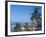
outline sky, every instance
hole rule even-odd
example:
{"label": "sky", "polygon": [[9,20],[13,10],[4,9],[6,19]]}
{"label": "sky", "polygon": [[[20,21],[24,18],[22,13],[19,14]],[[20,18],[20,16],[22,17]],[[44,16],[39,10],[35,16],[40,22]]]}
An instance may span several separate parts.
{"label": "sky", "polygon": [[[34,10],[35,6],[31,6],[21,5],[11,5],[10,8],[10,22],[14,22],[12,23],[19,22],[20,23],[31,22],[31,19],[30,19],[32,15],[33,12],[34,14]],[[42,9],[41,8],[43,7],[39,6],[39,10],[38,11],[41,15],[41,11]]]}

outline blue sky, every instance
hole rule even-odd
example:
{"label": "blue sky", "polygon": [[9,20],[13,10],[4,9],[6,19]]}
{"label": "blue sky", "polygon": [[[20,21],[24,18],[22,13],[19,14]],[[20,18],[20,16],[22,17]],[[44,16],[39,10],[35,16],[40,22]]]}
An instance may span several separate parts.
{"label": "blue sky", "polygon": [[[18,5],[11,5],[10,8],[10,21],[13,22],[21,22],[19,23],[31,22],[30,18],[31,18],[32,15],[31,15],[34,11],[34,7],[36,6],[30,6]],[[43,7],[39,6],[40,9],[38,11],[41,15],[41,8]]]}

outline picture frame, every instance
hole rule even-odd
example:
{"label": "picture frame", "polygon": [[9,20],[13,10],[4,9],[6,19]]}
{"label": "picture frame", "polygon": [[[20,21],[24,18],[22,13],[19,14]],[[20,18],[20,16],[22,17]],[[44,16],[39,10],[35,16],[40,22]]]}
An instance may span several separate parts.
{"label": "picture frame", "polygon": [[[5,1],[5,36],[24,36],[24,35],[40,35],[40,34],[45,34],[45,3],[42,3],[42,2],[26,2],[26,1]],[[42,8],[41,8],[41,16],[42,16],[42,27],[41,27],[41,31],[38,31],[36,30],[36,31],[30,31],[28,32],[28,31],[27,32],[25,31],[25,32],[14,32],[14,31],[12,32],[12,31],[10,31],[10,25],[11,23],[10,23],[10,18],[12,18],[12,16],[11,16],[11,12],[9,12],[13,10],[13,7],[15,8],[14,6],[12,7],[11,5],[16,5],[19,6],[19,5],[22,5],[22,6],[20,6],[20,8],[24,5],[24,6],[41,6]],[[26,11],[26,8],[24,7]],[[15,15],[16,17],[18,17]],[[18,20],[17,18],[16,20]],[[10,9],[10,8],[12,8]],[[22,8],[22,9],[24,9]],[[22,21],[22,22],[24,22]],[[17,8],[16,8],[17,9]],[[19,8],[18,8],[19,9]],[[21,10],[21,9],[20,9]],[[19,13],[18,13],[19,14]],[[26,15],[26,14],[25,14]]]}

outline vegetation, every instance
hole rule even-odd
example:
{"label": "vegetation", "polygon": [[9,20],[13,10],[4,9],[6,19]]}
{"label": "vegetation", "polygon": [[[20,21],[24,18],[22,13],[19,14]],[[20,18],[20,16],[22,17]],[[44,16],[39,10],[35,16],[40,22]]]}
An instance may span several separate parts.
{"label": "vegetation", "polygon": [[[41,23],[42,25],[41,20],[42,20],[41,15],[42,14],[38,13],[38,9],[40,8],[36,7],[35,6],[34,11],[32,14],[32,17],[30,18],[33,22],[34,18],[35,18],[38,23],[36,31],[37,30],[41,30],[41,26],[42,28]],[[21,26],[20,27],[21,24],[20,23],[16,23],[16,27],[15,25],[14,30],[17,32],[22,31],[22,28],[20,28]],[[25,26],[25,31],[29,31],[33,30],[33,27],[29,26],[28,23],[23,23],[25,24],[24,28]]]}
{"label": "vegetation", "polygon": [[41,27],[41,14],[39,12],[38,14],[38,9],[40,8],[36,7],[35,8],[34,13],[33,13],[31,18],[32,22],[34,18],[36,19],[38,23],[37,27],[40,27],[40,28],[37,29],[38,31]]}
{"label": "vegetation", "polygon": [[38,12],[38,8],[35,7],[34,12],[35,13],[32,13],[31,21],[32,20],[35,18],[37,21],[38,19],[38,15],[39,17]]}
{"label": "vegetation", "polygon": [[17,30],[17,32],[20,31],[20,24],[18,23],[16,23],[16,27],[14,28],[16,32]]}

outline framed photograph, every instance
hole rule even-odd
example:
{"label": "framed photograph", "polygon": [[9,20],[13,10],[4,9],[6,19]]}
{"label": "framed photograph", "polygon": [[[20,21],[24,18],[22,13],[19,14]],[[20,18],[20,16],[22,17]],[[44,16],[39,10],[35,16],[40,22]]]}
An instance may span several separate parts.
{"label": "framed photograph", "polygon": [[45,34],[45,3],[39,2],[26,2],[22,1],[24,2],[20,1],[6,1],[5,4],[5,36],[10,35],[16,36],[20,35],[18,36],[25,35],[34,35]]}

